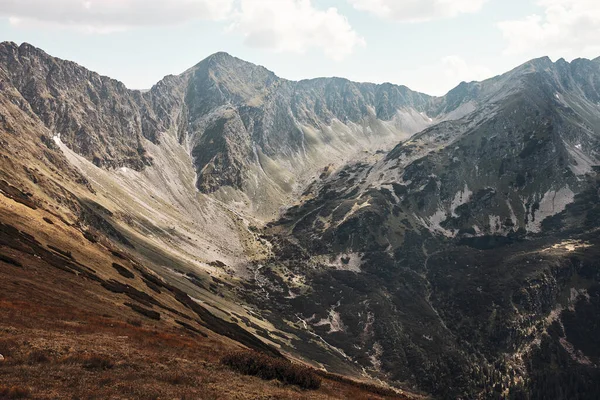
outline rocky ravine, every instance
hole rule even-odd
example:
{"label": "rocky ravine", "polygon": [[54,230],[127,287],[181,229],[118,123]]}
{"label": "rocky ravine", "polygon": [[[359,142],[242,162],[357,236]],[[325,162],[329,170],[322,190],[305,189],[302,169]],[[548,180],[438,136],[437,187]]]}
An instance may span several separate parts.
{"label": "rocky ravine", "polygon": [[226,321],[237,322],[283,351],[340,373],[373,375],[395,384],[408,384],[444,398],[504,397],[527,398],[596,398],[598,369],[597,317],[598,309],[597,217],[598,185],[596,176],[600,134],[600,60],[535,60],[485,82],[463,83],[443,97],[434,98],[394,85],[360,84],[337,78],[293,82],[276,77],[272,72],[220,52],[178,76],[168,76],[147,92],[130,91],[121,84],[27,45],[0,44],[0,121],[2,128],[4,179],[70,214],[73,226],[100,230],[144,259],[166,279],[179,283]]}

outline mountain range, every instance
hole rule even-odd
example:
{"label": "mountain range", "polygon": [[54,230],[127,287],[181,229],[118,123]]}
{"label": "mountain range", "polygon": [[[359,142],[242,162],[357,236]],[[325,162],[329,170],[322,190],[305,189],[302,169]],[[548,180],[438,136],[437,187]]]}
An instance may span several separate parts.
{"label": "mountain range", "polygon": [[[394,395],[419,398],[595,399],[600,392],[600,266],[598,229],[600,225],[600,60],[534,59],[506,73],[481,82],[462,83],[442,97],[434,97],[392,84],[355,83],[339,77],[292,81],[277,77],[272,71],[219,52],[179,75],[166,77],[147,91],[128,90],[122,83],[51,56],[29,44],[0,43],[0,259],[5,286],[16,273],[23,278],[19,285],[2,287],[11,307],[44,303],[43,290],[66,308],[78,305],[78,315],[94,314],[94,299],[112,296],[101,313],[143,315],[143,324],[160,331],[187,328],[199,343],[210,339],[224,349],[240,346],[275,357],[286,357],[334,374],[404,390]],[[38,339],[65,328],[42,324],[28,333]],[[78,288],[69,303],[64,297],[70,284]],[[36,325],[26,320],[10,334]],[[327,375],[326,386],[345,380]],[[336,397],[334,389],[321,395]]]}

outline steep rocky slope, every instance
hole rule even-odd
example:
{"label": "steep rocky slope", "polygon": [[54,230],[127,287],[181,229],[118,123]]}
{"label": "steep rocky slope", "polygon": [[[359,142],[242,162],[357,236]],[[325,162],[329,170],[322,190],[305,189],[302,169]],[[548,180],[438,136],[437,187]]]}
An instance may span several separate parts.
{"label": "steep rocky slope", "polygon": [[281,79],[264,68],[247,63],[223,53],[218,53],[208,58],[189,71],[189,83],[185,100],[189,123],[185,133],[198,175],[198,188],[205,193],[217,192],[219,199],[242,201],[260,216],[273,217],[279,206],[288,203],[291,195],[299,190],[306,181],[315,178],[318,170],[331,164],[340,165],[366,150],[374,151],[406,138],[432,122],[424,113],[432,98],[411,91],[404,87],[358,84],[339,78],[294,82]]}
{"label": "steep rocky slope", "polygon": [[35,114],[52,133],[58,134],[77,152],[84,155],[98,165],[115,167],[125,165],[140,169],[151,162],[145,154],[142,138],[156,139],[157,133],[161,128],[149,125],[143,114],[148,112],[147,106],[142,104],[142,98],[127,90],[123,84],[86,70],[74,63],[57,59],[32,46],[26,44],[20,45],[4,42],[0,47],[0,77],[3,94],[19,94],[23,102],[18,106],[25,111]]}
{"label": "steep rocky slope", "polygon": [[[597,374],[595,323],[574,322],[575,315],[594,312],[598,281],[596,204],[598,197],[597,171],[600,146],[600,66],[596,61],[552,62],[545,57],[528,63],[500,77],[479,83],[463,84],[446,96],[448,104],[469,104],[474,110],[461,119],[440,123],[417,134],[372,163],[361,162],[348,165],[307,189],[303,204],[289,208],[282,219],[269,225],[266,234],[275,245],[276,255],[259,269],[264,278],[260,285],[276,300],[273,309],[287,318],[299,318],[309,331],[359,364],[392,380],[413,383],[445,398],[528,394],[558,398],[558,385],[549,389],[543,385],[551,376],[560,378],[564,391],[581,391],[591,399],[598,388],[588,379]],[[539,370],[530,365],[552,357],[549,352],[563,352],[560,365],[553,362]],[[568,321],[577,332],[566,334],[555,327]]]}
{"label": "steep rocky slope", "polygon": [[[480,106],[463,118],[438,124],[421,132],[399,145],[375,163],[359,163],[348,166],[309,190],[319,194],[300,209],[291,209],[288,215],[301,215],[320,206],[319,211],[302,218],[301,224],[294,226],[295,231],[322,232],[328,245],[336,243],[350,249],[377,242],[378,237],[354,229],[352,237],[343,233],[361,214],[372,214],[390,221],[382,225],[370,224],[364,228],[396,226],[405,231],[413,231],[409,226],[423,227],[430,232],[452,237],[462,234],[481,235],[506,234],[513,231],[539,232],[544,218],[561,212],[586,185],[583,179],[599,163],[600,127],[599,113],[600,65],[587,60],[577,60],[573,64],[553,63],[548,59],[539,59],[526,64],[503,76],[472,85],[478,87]],[[461,102],[472,102],[468,94]]]}

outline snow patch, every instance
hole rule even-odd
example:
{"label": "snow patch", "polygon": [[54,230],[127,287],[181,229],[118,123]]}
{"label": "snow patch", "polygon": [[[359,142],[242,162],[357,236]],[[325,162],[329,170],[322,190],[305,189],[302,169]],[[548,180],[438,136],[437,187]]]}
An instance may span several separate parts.
{"label": "snow patch", "polygon": [[[314,324],[314,326],[318,326],[329,325],[330,327],[328,334],[339,332],[345,332],[346,327],[343,322],[339,313],[334,309],[337,307],[332,307],[329,311],[328,317],[320,320],[320,321]],[[339,302],[338,305],[339,307]]]}
{"label": "snow patch", "polygon": [[357,253],[346,253],[344,254],[340,254],[337,258],[333,263],[329,263],[328,266],[335,268],[339,270],[344,270],[359,273],[361,272],[362,256]]}
{"label": "snow patch", "polygon": [[558,190],[548,190],[544,195],[539,203],[539,209],[536,211],[532,211],[527,226],[527,230],[533,232],[540,232],[542,221],[546,218],[557,214],[563,211],[566,207],[566,206],[574,201],[575,193],[567,186],[566,186]]}
{"label": "snow patch", "polygon": [[455,235],[454,233],[442,227],[441,223],[447,219],[447,214],[443,207],[439,207],[435,213],[425,220],[421,218],[418,218],[424,226],[426,226],[429,231],[433,233],[439,233],[447,237],[454,237]]}
{"label": "snow patch", "polygon": [[489,219],[490,231],[491,234],[497,234],[502,232],[502,228],[501,217],[496,215],[488,215]]}
{"label": "snow patch", "polygon": [[511,203],[507,199],[506,203],[511,215],[510,216],[513,226],[517,226],[518,224],[518,220],[513,208],[512,207]]}
{"label": "snow patch", "polygon": [[464,190],[457,192],[452,201],[451,208],[452,215],[455,217],[459,217],[458,216],[455,212],[456,208],[464,204],[468,203],[473,192],[469,190],[468,186],[465,182]]}

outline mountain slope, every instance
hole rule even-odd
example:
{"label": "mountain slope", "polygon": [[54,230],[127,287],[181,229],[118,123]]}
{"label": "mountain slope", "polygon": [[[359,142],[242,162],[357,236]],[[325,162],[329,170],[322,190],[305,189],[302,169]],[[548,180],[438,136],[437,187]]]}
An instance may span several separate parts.
{"label": "mountain slope", "polygon": [[289,203],[291,196],[317,175],[317,171],[331,164],[340,165],[364,150],[374,150],[391,145],[430,124],[429,118],[420,114],[432,99],[402,87],[359,84],[336,78],[294,82],[278,78],[270,71],[219,52],[183,74],[189,78],[185,100],[188,122],[184,139],[190,148],[198,176],[197,187],[204,193],[216,193],[218,198],[226,201],[237,200],[245,203],[250,211],[259,216],[271,218],[280,206]]}
{"label": "mountain slope", "polygon": [[207,303],[194,302],[184,291],[190,290],[180,283],[172,285],[152,272],[136,258],[117,248],[101,233],[83,232],[66,221],[61,213],[36,200],[3,183],[0,196],[0,332],[1,373],[0,394],[3,398],[127,397],[134,398],[161,398],[182,397],[226,399],[230,398],[253,399],[264,395],[287,399],[384,398],[412,399],[421,398],[395,392],[388,389],[320,373],[321,387],[317,390],[301,391],[294,386],[266,381],[230,370],[220,361],[225,355],[235,354],[247,346],[272,355],[274,350],[236,325],[224,322],[206,309]]}
{"label": "mountain slope", "polygon": [[[564,324],[562,310],[593,309],[598,278],[595,251],[598,242],[595,209],[600,132],[598,95],[600,68],[594,61],[577,60],[572,63],[539,59],[485,82],[462,85],[446,97],[449,104],[472,104],[473,111],[459,120],[442,122],[417,134],[374,162],[349,164],[305,192],[306,202],[288,209],[282,219],[269,225],[266,233],[277,249],[275,256],[259,270],[264,277],[262,284],[277,301],[274,310],[285,318],[303,318],[308,329],[353,360],[393,381],[411,382],[445,398],[470,397],[495,391],[541,390],[545,372],[528,370],[528,360],[547,357],[547,347],[537,351],[536,343],[550,335],[561,343],[552,351],[567,351],[573,356],[561,366],[561,380],[570,379],[568,371],[573,365],[596,365],[594,330],[558,337],[548,330],[553,323]],[[577,210],[579,220],[568,227],[562,218]],[[575,305],[583,295],[590,303]],[[590,393],[595,393],[593,385],[585,384]],[[584,374],[598,375],[594,368]],[[537,380],[527,381],[530,372]]]}
{"label": "mountain slope", "polygon": [[[319,195],[298,209],[291,209],[287,215],[299,216],[326,204],[318,213],[303,216],[301,225],[294,224],[294,232],[309,231],[311,236],[320,231],[326,238],[323,243],[337,243],[350,250],[378,240],[367,232],[353,231],[362,242],[351,244],[352,238],[340,232],[364,214],[373,213],[392,220],[386,225],[403,225],[402,220],[407,219],[411,226],[420,226],[431,232],[454,237],[460,232],[476,235],[507,233],[521,229],[530,232],[538,232],[544,218],[561,212],[586,185],[582,178],[593,171],[593,166],[599,164],[600,124],[597,118],[600,107],[597,101],[600,71],[596,65],[593,75],[584,75],[595,80],[593,84],[577,80],[580,60],[569,67],[573,72],[566,72],[560,60],[552,70],[531,70],[531,65],[545,65],[546,60],[542,59],[523,66],[501,77],[478,84],[484,104],[460,120],[442,122],[421,132],[399,145],[374,164],[360,163],[346,167],[311,189]],[[490,86],[500,89],[484,95]],[[560,79],[556,77],[561,73],[567,75]]]}
{"label": "mountain slope", "polygon": [[[579,398],[594,398],[598,373],[597,329],[598,297],[598,163],[600,144],[600,65],[597,60],[533,60],[491,80],[463,83],[443,97],[429,97],[402,86],[355,83],[336,77],[295,82],[282,79],[266,69],[218,52],[178,76],[168,76],[147,92],[129,91],[123,85],[25,44],[0,44],[0,187],[4,225],[22,214],[16,248],[3,243],[3,269],[35,260],[15,258],[15,250],[44,249],[38,271],[56,267],[57,258],[76,269],[100,298],[107,286],[126,296],[122,286],[105,283],[124,276],[110,265],[113,261],[128,270],[142,264],[162,277],[172,290],[160,294],[160,306],[138,293],[139,306],[159,312],[167,330],[174,328],[174,310],[207,325],[214,340],[285,355],[320,368],[370,380],[375,377],[403,388],[407,385],[444,398]],[[59,220],[65,239],[48,234],[43,217]],[[99,265],[78,264],[87,250],[104,261]],[[100,249],[78,248],[83,237],[101,242]],[[134,272],[135,288],[145,293],[143,277]],[[117,253],[132,260],[119,262]]]}

